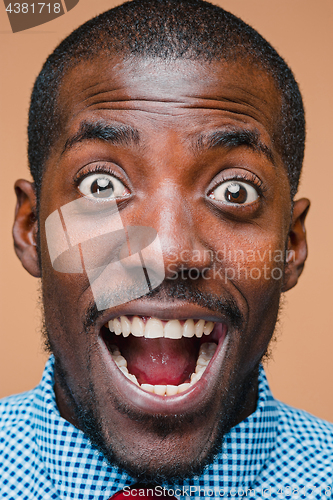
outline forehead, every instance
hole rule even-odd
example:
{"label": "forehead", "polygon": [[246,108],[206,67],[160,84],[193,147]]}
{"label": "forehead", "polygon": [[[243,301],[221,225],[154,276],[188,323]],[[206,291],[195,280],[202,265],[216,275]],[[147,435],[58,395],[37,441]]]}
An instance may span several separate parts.
{"label": "forehead", "polygon": [[142,128],[151,126],[156,133],[160,128],[177,127],[189,133],[210,125],[214,128],[221,120],[226,125],[235,122],[255,127],[272,138],[277,132],[280,119],[281,97],[271,77],[263,70],[243,60],[230,62],[224,61],[205,62],[182,59],[166,61],[160,59],[109,57],[103,56],[90,61],[80,63],[68,71],[63,79],[58,100],[62,126],[62,132],[66,135],[75,132],[83,120],[91,120],[104,119],[125,122],[137,121]]}

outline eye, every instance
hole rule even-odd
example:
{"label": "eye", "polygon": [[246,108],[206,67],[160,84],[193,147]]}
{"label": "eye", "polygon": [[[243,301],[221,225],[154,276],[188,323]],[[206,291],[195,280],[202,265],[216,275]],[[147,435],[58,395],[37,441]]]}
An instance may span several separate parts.
{"label": "eye", "polygon": [[86,176],[81,182],[78,187],[81,193],[85,196],[92,198],[107,200],[127,196],[129,192],[122,182],[114,176],[109,174],[100,173],[96,173]]}
{"label": "eye", "polygon": [[247,183],[234,180],[230,180],[222,183],[218,187],[214,189],[210,195],[210,197],[218,201],[225,203],[232,204],[249,204],[255,201],[260,197],[257,191],[254,187]]}

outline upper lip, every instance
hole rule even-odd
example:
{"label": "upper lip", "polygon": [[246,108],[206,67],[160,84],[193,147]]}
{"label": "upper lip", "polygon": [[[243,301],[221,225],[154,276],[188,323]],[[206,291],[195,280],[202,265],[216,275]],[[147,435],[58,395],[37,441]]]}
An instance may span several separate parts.
{"label": "upper lip", "polygon": [[230,322],[229,318],[226,315],[213,313],[212,311],[194,304],[179,301],[165,302],[158,300],[142,300],[138,299],[112,310],[106,311],[99,319],[95,325],[99,329],[109,321],[120,316],[139,316],[152,317],[164,320],[169,320],[176,319],[180,320],[193,319],[203,319],[207,321],[218,322],[222,322],[229,326]]}

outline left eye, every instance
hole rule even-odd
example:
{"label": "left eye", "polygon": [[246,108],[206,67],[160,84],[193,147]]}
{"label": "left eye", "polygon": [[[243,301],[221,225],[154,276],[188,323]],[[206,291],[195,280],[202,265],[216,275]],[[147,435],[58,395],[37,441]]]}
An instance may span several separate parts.
{"label": "left eye", "polygon": [[216,188],[211,193],[210,197],[218,201],[229,204],[249,204],[255,201],[260,197],[257,191],[254,187],[247,183],[233,180],[231,180],[222,183]]}
{"label": "left eye", "polygon": [[99,173],[95,174],[92,174],[84,178],[79,185],[79,189],[84,196],[100,199],[113,199],[125,196],[129,194],[127,189],[121,181],[115,177],[108,174]]}

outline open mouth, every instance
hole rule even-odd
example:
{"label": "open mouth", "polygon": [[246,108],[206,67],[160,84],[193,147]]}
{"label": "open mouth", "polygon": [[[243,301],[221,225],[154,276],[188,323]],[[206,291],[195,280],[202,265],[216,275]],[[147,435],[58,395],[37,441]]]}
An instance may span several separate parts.
{"label": "open mouth", "polygon": [[161,320],[155,317],[127,315],[112,319],[102,327],[101,334],[115,364],[125,377],[144,391],[165,397],[175,396],[192,388],[209,368],[219,347],[224,341],[227,331],[227,325],[221,322],[207,321],[203,319]]}

